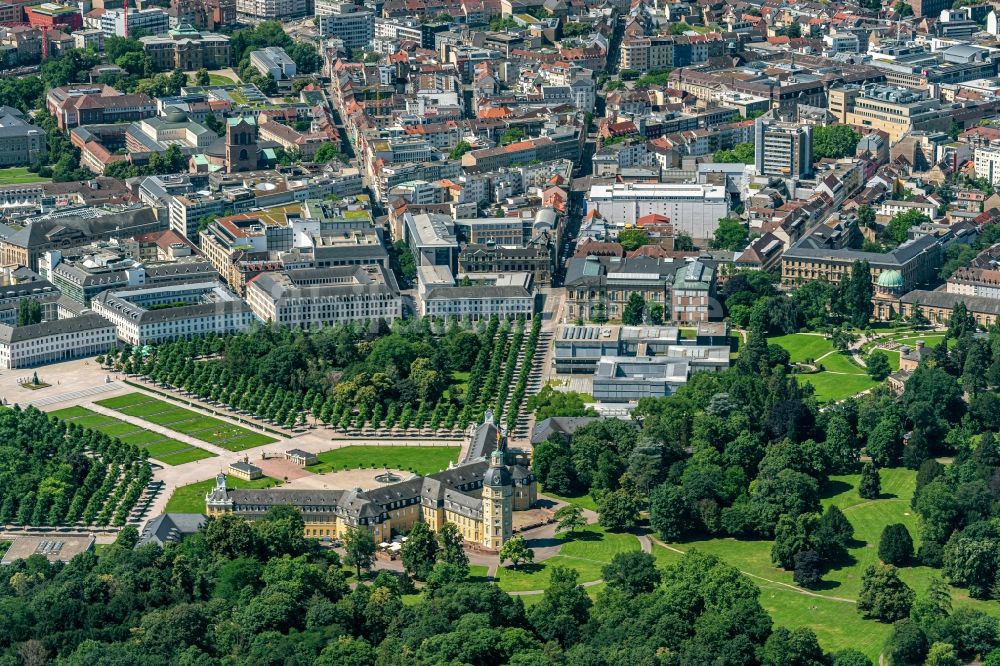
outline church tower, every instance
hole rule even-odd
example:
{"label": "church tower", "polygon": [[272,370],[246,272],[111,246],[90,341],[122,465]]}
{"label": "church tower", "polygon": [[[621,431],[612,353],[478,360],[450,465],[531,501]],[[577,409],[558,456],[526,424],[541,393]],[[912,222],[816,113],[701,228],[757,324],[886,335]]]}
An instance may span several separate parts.
{"label": "church tower", "polygon": [[498,444],[497,448],[491,454],[490,465],[484,477],[482,493],[483,511],[483,547],[492,550],[498,550],[512,537],[512,497],[513,491],[511,474],[505,463],[504,454]]}
{"label": "church tower", "polygon": [[259,158],[259,148],[257,142],[257,128],[254,119],[238,118],[231,118],[227,120],[225,143],[225,164],[227,173],[231,173],[254,170],[258,168]]}

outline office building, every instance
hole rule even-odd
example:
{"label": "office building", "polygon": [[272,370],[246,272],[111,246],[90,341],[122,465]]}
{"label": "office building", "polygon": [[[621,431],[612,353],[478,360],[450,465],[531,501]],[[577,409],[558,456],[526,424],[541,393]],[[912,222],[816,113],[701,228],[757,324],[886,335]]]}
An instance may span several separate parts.
{"label": "office building", "polygon": [[277,20],[281,21],[302,18],[308,15],[311,3],[306,0],[236,0],[236,12],[238,20],[244,21],[267,20]]}
{"label": "office building", "polygon": [[217,280],[156,286],[140,286],[104,291],[91,301],[92,309],[114,325],[118,339],[133,345],[142,345],[181,338],[199,337],[212,333],[223,335],[247,330],[255,320],[251,308]]}
{"label": "office building", "polygon": [[370,46],[374,38],[374,15],[371,11],[359,10],[358,6],[352,3],[334,2],[321,1],[316,3],[316,12],[320,34],[326,37],[335,37],[341,40],[346,48],[354,48]]}
{"label": "office building", "polygon": [[805,178],[812,172],[812,150],[811,146],[812,126],[795,122],[785,122],[775,119],[773,112],[755,119],[755,167],[758,175],[775,176],[785,178]]}
{"label": "office building", "polygon": [[75,5],[61,4],[53,2],[47,2],[39,5],[29,6],[23,8],[31,26],[62,30],[68,33],[79,30],[83,27],[83,19],[80,8]]}
{"label": "office building", "polygon": [[264,76],[271,75],[277,82],[289,79],[296,75],[296,64],[281,47],[267,47],[263,49],[252,51],[250,55],[250,64]]}
{"label": "office building", "polygon": [[[138,38],[142,36],[158,35],[166,33],[170,26],[168,13],[162,9],[155,7],[140,10],[134,9],[129,11],[127,17],[129,38]],[[124,9],[106,9],[100,20],[101,29],[106,35],[124,37],[125,33],[126,19]]]}
{"label": "office building", "polygon": [[260,321],[291,327],[308,328],[341,323],[380,320],[390,323],[402,317],[402,300],[393,273],[378,263],[362,266],[344,266],[261,273],[249,281],[246,288],[246,300]]}
{"label": "office building", "polygon": [[984,179],[992,185],[996,185],[1000,184],[1000,142],[991,142],[990,146],[981,146],[976,148],[974,154],[974,165],[976,177]]}
{"label": "office building", "polygon": [[[703,371],[722,371],[730,366],[730,340],[726,323],[708,325],[699,323],[696,338],[681,338],[679,328],[672,326],[621,326],[612,324],[592,325],[562,325],[555,331],[553,365],[558,374],[593,374],[597,369],[599,361],[604,357],[628,357],[653,356],[688,361],[692,372]],[[719,335],[707,334],[708,326],[720,326]]]}
{"label": "office building", "polygon": [[656,356],[642,357],[604,357],[599,360],[592,382],[592,394],[599,403],[626,403],[637,402],[644,398],[660,398],[670,396],[688,381],[690,367],[688,361]]}
{"label": "office building", "polygon": [[12,326],[8,324],[0,324],[0,368],[7,369],[23,368],[101,354],[112,348],[116,344],[115,327],[105,319],[94,313],[86,313],[79,316],[22,326]]}
{"label": "office building", "polygon": [[846,86],[829,89],[828,109],[837,121],[867,130],[877,130],[888,134],[891,144],[896,143],[909,132],[918,130],[947,132],[951,128],[952,119],[948,113],[943,112],[941,103],[935,99],[928,99],[921,93],[906,88],[877,84],[867,84],[863,86]]}
{"label": "office building", "polygon": [[729,198],[725,187],[705,184],[667,183],[616,183],[609,185],[592,185],[589,194],[590,209],[598,211],[608,223],[623,227],[636,224],[639,218],[649,215],[658,214],[670,218],[675,231],[684,233],[695,239],[712,239],[720,219],[727,216],[729,209]]}
{"label": "office building", "polygon": [[152,117],[157,115],[156,101],[143,94],[122,94],[110,86],[99,84],[72,84],[49,89],[46,98],[46,104],[49,111],[56,119],[59,126],[63,131],[82,125],[109,124],[124,121],[134,121]]}

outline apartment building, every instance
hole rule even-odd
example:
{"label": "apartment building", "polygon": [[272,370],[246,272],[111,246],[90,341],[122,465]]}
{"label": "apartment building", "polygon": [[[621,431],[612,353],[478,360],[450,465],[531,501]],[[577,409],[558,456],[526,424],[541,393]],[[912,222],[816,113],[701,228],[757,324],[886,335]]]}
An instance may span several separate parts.
{"label": "apartment building", "polygon": [[393,273],[379,263],[360,266],[344,266],[261,273],[247,283],[246,300],[259,320],[282,326],[308,328],[341,323],[380,320],[390,323],[402,317],[402,300]]}
{"label": "apartment building", "polygon": [[93,311],[112,323],[119,339],[133,345],[142,345],[175,339],[198,337],[213,333],[223,335],[247,330],[255,320],[251,308],[216,280],[158,286],[139,286],[101,292],[91,303]]}

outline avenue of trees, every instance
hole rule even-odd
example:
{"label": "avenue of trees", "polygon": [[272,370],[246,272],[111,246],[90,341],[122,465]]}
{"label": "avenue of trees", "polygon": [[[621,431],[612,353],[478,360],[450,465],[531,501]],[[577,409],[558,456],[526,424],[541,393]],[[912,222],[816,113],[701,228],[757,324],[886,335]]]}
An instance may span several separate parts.
{"label": "avenue of trees", "polygon": [[[505,414],[507,427],[512,427],[524,404],[528,378],[542,321],[501,321],[495,318],[468,329],[455,321],[410,320],[397,322],[389,331],[380,322],[333,326],[306,331],[264,326],[242,334],[167,342],[145,350],[125,348],[110,354],[104,361],[128,374],[141,374],[158,383],[180,389],[202,398],[291,428],[311,420],[346,429],[363,427],[451,429],[481,422],[488,408],[498,421]],[[463,387],[454,379],[455,373],[469,373]],[[519,365],[518,354],[524,348],[524,355]]]}
{"label": "avenue of trees", "polygon": [[18,406],[0,409],[0,524],[43,526],[68,525],[122,525],[151,477],[151,471],[142,451],[117,439],[50,416],[32,407],[22,410]]}

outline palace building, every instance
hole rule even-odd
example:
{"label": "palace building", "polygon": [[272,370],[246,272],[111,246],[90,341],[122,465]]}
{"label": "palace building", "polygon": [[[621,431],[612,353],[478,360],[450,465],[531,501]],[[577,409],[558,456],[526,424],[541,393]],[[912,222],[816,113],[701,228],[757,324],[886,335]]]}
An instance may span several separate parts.
{"label": "palace building", "polygon": [[[305,536],[325,540],[343,537],[349,528],[363,527],[369,530],[376,542],[389,541],[394,533],[407,532],[420,520],[436,531],[449,522],[457,526],[465,541],[490,550],[498,550],[512,536],[512,511],[529,509],[537,499],[535,479],[517,451],[506,450],[505,439],[488,412],[484,423],[474,431],[468,453],[463,462],[440,472],[424,476],[418,476],[370,490],[233,489],[227,486],[225,475],[218,475],[216,487],[206,495],[206,513],[210,516],[232,513],[250,520],[262,519],[272,506],[293,505],[301,511],[305,524]],[[485,452],[493,442],[496,446],[486,457]]]}

